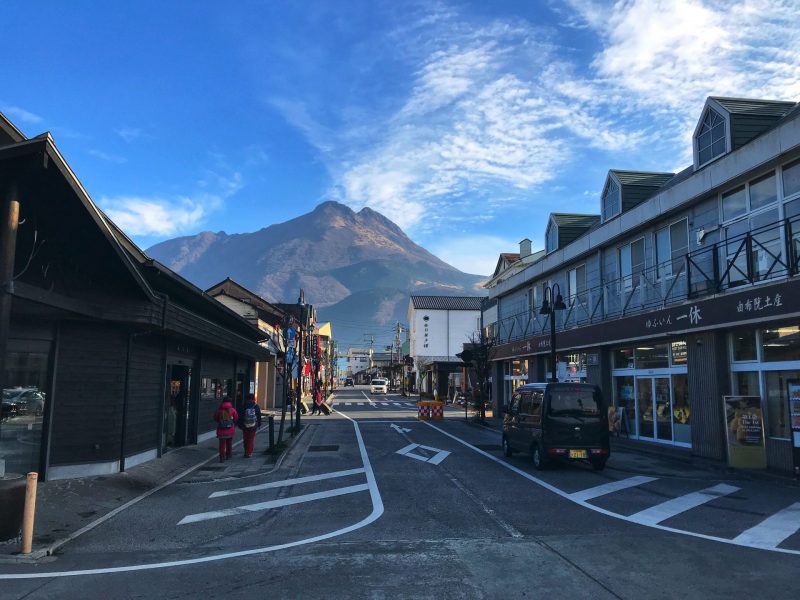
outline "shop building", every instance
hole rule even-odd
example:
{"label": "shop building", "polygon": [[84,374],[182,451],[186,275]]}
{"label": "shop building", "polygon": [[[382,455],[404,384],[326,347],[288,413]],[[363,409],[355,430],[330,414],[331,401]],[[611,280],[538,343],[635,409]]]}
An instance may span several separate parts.
{"label": "shop building", "polygon": [[[37,470],[42,478],[53,479],[113,473],[157,457],[175,447],[192,444],[214,435],[213,412],[224,395],[241,402],[251,388],[254,362],[265,359],[268,351],[259,345],[263,333],[163,265],[149,258],[94,204],[48,134],[28,139],[0,114],[0,198],[3,207],[2,262],[11,264],[13,272],[0,291],[0,301],[11,310],[1,323],[3,412],[0,424],[0,468],[6,475]],[[7,219],[17,207],[19,218]]]}
{"label": "shop building", "polygon": [[462,352],[464,344],[475,340],[480,330],[481,304],[486,298],[473,296],[433,296],[411,295],[409,303],[408,313],[409,333],[409,353],[414,363],[414,371],[409,378],[420,394],[433,396],[434,392],[441,398],[446,398],[448,391],[449,374],[460,373],[465,365],[455,354]]}
{"label": "shop building", "polygon": [[519,261],[498,270],[487,284],[490,297],[483,311],[483,327],[496,340],[492,393],[501,411],[520,381],[546,381],[551,375],[551,314],[541,313],[546,293],[551,307],[559,291],[567,308],[555,312],[558,379],[596,383],[619,410],[622,434],[646,444],[683,447],[695,455],[722,460],[727,458],[725,396],[744,395],[761,397],[767,465],[783,471],[792,469],[792,441],[786,383],[800,378],[800,112],[797,103],[711,97],[702,108],[693,140],[693,164],[677,174],[610,170],[603,185],[599,215],[552,214],[544,232],[545,248],[537,257],[521,244]]}

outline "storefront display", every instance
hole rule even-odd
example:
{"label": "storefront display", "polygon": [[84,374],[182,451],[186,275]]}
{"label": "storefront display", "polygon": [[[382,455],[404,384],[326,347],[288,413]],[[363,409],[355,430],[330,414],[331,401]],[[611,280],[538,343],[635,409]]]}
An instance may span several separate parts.
{"label": "storefront display", "polygon": [[728,449],[728,457],[730,466],[745,468],[766,468],[767,462],[764,435],[763,413],[760,396],[725,396],[723,400],[726,419],[726,430]]}

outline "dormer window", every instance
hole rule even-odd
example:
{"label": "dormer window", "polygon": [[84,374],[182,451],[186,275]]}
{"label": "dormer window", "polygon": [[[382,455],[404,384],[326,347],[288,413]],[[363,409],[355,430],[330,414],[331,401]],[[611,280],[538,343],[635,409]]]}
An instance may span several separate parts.
{"label": "dormer window", "polygon": [[708,107],[696,137],[698,166],[704,165],[725,152],[726,148],[726,135],[725,120],[719,113]]}
{"label": "dormer window", "polygon": [[549,223],[546,233],[545,239],[546,253],[550,253],[558,248],[558,228],[556,224],[551,220]]}
{"label": "dormer window", "polygon": [[621,200],[619,187],[613,179],[609,177],[602,199],[602,206],[603,222],[607,221],[617,215],[621,212]]}

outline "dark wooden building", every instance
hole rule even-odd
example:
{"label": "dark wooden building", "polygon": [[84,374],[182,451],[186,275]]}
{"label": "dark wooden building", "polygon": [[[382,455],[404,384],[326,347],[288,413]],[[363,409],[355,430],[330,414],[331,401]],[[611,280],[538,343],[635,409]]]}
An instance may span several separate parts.
{"label": "dark wooden building", "polygon": [[[213,412],[222,397],[229,396],[239,402],[252,388],[254,361],[265,360],[269,352],[258,343],[265,337],[258,329],[184,279],[144,254],[92,201],[47,133],[28,140],[0,113],[0,186],[4,207],[18,201],[19,215],[13,254],[13,279],[0,290],[4,302],[11,300],[10,319],[0,324],[7,336],[2,372],[3,413],[0,425],[0,474],[35,470],[50,479],[116,472],[156,457],[173,448],[198,442],[214,435]],[[13,232],[3,227],[0,240],[13,238]]]}

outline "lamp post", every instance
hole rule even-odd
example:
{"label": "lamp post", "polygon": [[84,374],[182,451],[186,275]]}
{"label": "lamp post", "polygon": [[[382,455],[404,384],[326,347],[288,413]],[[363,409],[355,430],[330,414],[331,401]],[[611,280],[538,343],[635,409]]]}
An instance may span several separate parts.
{"label": "lamp post", "polygon": [[[555,323],[556,311],[565,310],[566,306],[560,291],[560,287],[556,282],[550,286],[546,286],[544,292],[544,299],[540,311],[541,314],[549,315],[550,323],[551,371],[550,382],[558,382],[556,358],[556,344]],[[555,293],[555,301],[552,300]]]}
{"label": "lamp post", "polygon": [[299,324],[298,329],[298,350],[297,354],[298,368],[298,385],[296,403],[296,422],[294,430],[298,434],[300,427],[301,409],[304,368],[303,357],[304,348],[303,339],[307,325],[305,317],[306,311],[306,305],[304,301],[304,291],[301,287],[297,304]]}

